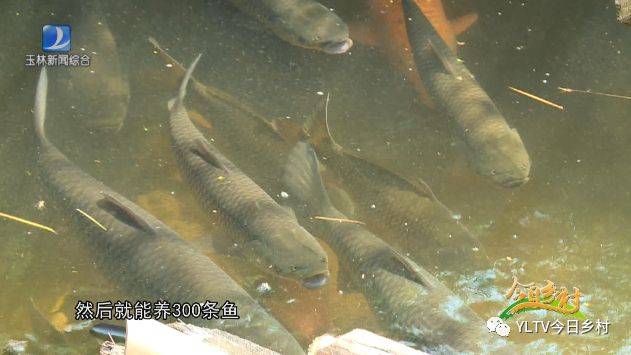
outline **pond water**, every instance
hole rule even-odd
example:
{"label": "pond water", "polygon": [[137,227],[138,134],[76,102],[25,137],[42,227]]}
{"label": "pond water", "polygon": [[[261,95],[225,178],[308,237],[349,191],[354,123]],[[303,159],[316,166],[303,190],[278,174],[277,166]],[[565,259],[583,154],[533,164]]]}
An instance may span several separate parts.
{"label": "pond water", "polygon": [[[521,137],[532,162],[529,182],[514,188],[504,188],[477,174],[469,159],[470,152],[452,119],[439,109],[426,107],[408,80],[377,46],[359,38],[347,53],[336,55],[295,47],[262,28],[260,24],[223,1],[101,1],[99,8],[82,9],[79,1],[28,1],[0,0],[0,161],[0,211],[53,227],[58,235],[0,218],[0,347],[11,341],[27,341],[27,352],[96,353],[100,341],[88,334],[89,323],[75,319],[75,306],[79,300],[137,300],[94,257],[96,251],[82,242],[82,231],[72,227],[70,217],[58,210],[40,176],[32,110],[39,67],[25,65],[27,54],[41,54],[41,27],[45,24],[69,24],[77,41],[70,53],[91,55],[96,74],[85,68],[50,68],[47,128],[51,141],[79,167],[156,216],[218,264],[265,307],[305,346],[316,336],[363,328],[401,340],[373,312],[362,292],[345,286],[335,252],[321,240],[330,260],[331,279],[323,288],[310,292],[296,283],[261,271],[241,255],[224,253],[212,212],[204,210],[178,172],[169,137],[167,101],[175,95],[182,74],[162,57],[147,38],[152,37],[177,60],[188,65],[199,52],[203,54],[194,74],[198,81],[227,93],[262,116],[302,125],[325,95],[329,94],[328,121],[336,142],[364,158],[388,166],[406,176],[424,179],[439,199],[477,237],[491,260],[489,269],[460,273],[440,272],[418,261],[465,301],[485,320],[500,313],[509,303],[504,296],[516,275],[521,283],[553,281],[557,286],[581,289],[581,310],[587,319],[609,321],[608,334],[518,334],[516,321],[566,319],[540,310],[508,320],[513,330],[508,339],[525,353],[550,352],[627,353],[631,351],[629,262],[631,255],[631,163],[631,100],[592,94],[561,92],[561,87],[631,96],[631,29],[616,22],[614,1],[506,1],[444,0],[443,5],[450,19],[475,11],[479,20],[458,37],[457,54]],[[230,159],[280,203],[285,190],[280,181],[290,148],[240,109],[211,102],[190,89],[185,103],[196,125]],[[322,0],[354,29],[371,16],[363,1]],[[413,239],[394,236],[386,239],[403,251],[424,246],[423,235]],[[109,91],[129,93],[129,105],[114,106],[104,97]],[[519,88],[563,106],[562,110],[515,93],[508,86]],[[125,122],[119,130],[102,129],[95,121],[100,116],[113,125]],[[270,285],[272,292],[260,293],[262,283]]]}

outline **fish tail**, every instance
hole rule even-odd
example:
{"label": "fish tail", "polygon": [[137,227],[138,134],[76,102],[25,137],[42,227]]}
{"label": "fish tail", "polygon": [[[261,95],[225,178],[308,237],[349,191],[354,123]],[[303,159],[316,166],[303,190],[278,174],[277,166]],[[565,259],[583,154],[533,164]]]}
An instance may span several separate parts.
{"label": "fish tail", "polygon": [[317,104],[315,110],[305,123],[303,130],[307,137],[308,143],[315,146],[330,145],[336,146],[336,144],[331,135],[328,124],[328,114],[329,94],[327,94],[326,99]]}
{"label": "fish tail", "polygon": [[290,153],[282,180],[283,185],[288,189],[289,194],[308,206],[309,211],[313,213],[321,213],[330,214],[334,208],[329,198],[322,181],[319,171],[316,153],[310,145],[304,142],[298,142]]}
{"label": "fish tail", "polygon": [[188,69],[187,69],[179,89],[177,97],[172,99],[168,102],[168,107],[170,111],[176,102],[182,102],[186,95],[187,86],[192,76],[192,74],[198,62],[201,57],[200,53],[191,64]]}
{"label": "fish tail", "polygon": [[35,118],[35,128],[37,136],[41,144],[50,144],[49,140],[47,139],[45,131],[46,109],[47,94],[48,84],[47,72],[45,67],[43,67],[40,73],[39,79],[37,85],[35,97],[35,104],[34,108]]}

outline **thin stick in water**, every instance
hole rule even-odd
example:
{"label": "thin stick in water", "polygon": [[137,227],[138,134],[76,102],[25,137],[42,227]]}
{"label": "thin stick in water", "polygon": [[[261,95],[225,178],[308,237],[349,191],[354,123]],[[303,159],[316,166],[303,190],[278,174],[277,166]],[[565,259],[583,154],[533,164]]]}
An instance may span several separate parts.
{"label": "thin stick in water", "polygon": [[0,212],[0,217],[3,217],[7,219],[21,223],[27,225],[47,231],[56,235],[58,235],[58,234],[55,230],[51,228],[31,221],[24,219],[8,214]]}
{"label": "thin stick in water", "polygon": [[105,231],[107,231],[107,228],[97,221],[96,219],[80,209],[77,209],[75,210],[84,216],[99,227]]}
{"label": "thin stick in water", "polygon": [[582,90],[567,88],[562,87],[558,87],[558,88],[561,92],[568,93],[579,93],[596,95],[623,99],[627,100],[631,100],[631,96],[627,96],[614,94],[598,92],[593,91],[589,90]]}
{"label": "thin stick in water", "polygon": [[510,86],[508,86],[509,89],[517,93],[525,96],[539,102],[550,106],[556,108],[560,110],[564,110],[564,107],[562,106],[547,100],[530,93],[524,91]]}
{"label": "thin stick in water", "polygon": [[350,223],[354,224],[365,225],[365,223],[360,221],[347,219],[341,218],[337,218],[321,216],[313,216],[314,219],[322,220],[331,221],[342,223]]}

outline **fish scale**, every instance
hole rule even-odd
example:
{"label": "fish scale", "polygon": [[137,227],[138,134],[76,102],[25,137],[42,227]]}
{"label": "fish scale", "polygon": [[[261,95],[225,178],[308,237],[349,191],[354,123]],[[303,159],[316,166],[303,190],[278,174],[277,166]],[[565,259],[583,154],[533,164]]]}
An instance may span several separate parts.
{"label": "fish scale", "polygon": [[[510,353],[510,349],[503,348],[505,344],[504,340],[493,339],[486,330],[484,322],[452,292],[429,273],[361,225],[328,221],[312,220],[313,227],[324,230],[321,234],[336,253],[341,266],[346,270],[345,276],[350,277],[351,284],[362,291],[374,311],[389,324],[392,329],[417,343],[432,353],[453,353],[457,351],[486,352],[487,348]],[[291,193],[305,209],[307,215],[323,215],[328,217],[345,219],[347,217],[333,206],[323,185],[318,170],[318,161],[314,150],[306,144],[301,142],[292,151],[282,181]]]}
{"label": "fish scale", "polygon": [[190,119],[183,103],[187,84],[198,58],[188,70],[181,86],[179,96],[170,102],[171,115],[169,120],[172,143],[178,166],[206,209],[220,211],[221,223],[228,227],[228,232],[235,239],[241,239],[243,249],[259,267],[267,272],[270,268],[281,276],[300,280],[306,288],[315,288],[323,286],[328,274],[328,257],[315,238],[299,225],[294,215],[288,208],[280,206],[260,187],[239,169],[199,132]]}
{"label": "fish scale", "polygon": [[[64,156],[46,137],[44,128],[47,84],[46,72],[43,68],[38,86],[35,106],[37,135],[39,139],[39,164],[43,172],[43,179],[55,198],[60,209],[72,215],[85,237],[85,241],[106,264],[114,275],[136,295],[150,298],[146,301],[163,299],[171,303],[194,302],[234,302],[241,316],[238,320],[226,320],[191,318],[187,320],[198,325],[213,328],[220,328],[274,350],[290,354],[305,354],[299,344],[279,322],[273,318],[244,290],[210,259],[193,249],[166,225],[141,208],[84,172]],[[121,219],[104,206],[105,195],[117,202],[109,208],[120,208],[116,211],[144,222],[145,226]],[[77,213],[77,208],[87,213],[107,229],[105,230]]]}
{"label": "fish scale", "polygon": [[469,71],[443,41],[417,6],[409,0],[403,0],[404,13],[407,19],[405,23],[416,67],[434,101],[438,103],[445,113],[454,120],[470,150],[472,161],[478,173],[505,187],[515,187],[525,184],[529,179],[531,161],[520,136],[516,129],[510,127],[492,100],[480,86]]}
{"label": "fish scale", "polygon": [[357,213],[370,229],[398,247],[403,247],[414,261],[425,267],[454,272],[467,272],[488,268],[490,264],[483,247],[476,237],[470,233],[464,225],[452,218],[453,213],[436,198],[432,190],[420,179],[414,180],[392,171],[388,168],[362,158],[354,152],[338,145],[329,134],[325,101],[316,110],[307,125],[307,131],[314,148],[323,160],[327,173],[332,175],[333,179],[341,182],[342,187],[353,199]]}

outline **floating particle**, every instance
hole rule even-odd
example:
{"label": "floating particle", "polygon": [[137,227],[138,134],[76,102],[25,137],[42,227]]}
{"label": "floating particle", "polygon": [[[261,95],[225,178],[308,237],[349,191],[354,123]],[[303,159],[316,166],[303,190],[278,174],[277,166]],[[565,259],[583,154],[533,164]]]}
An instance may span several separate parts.
{"label": "floating particle", "polygon": [[267,282],[263,282],[257,286],[256,289],[257,292],[263,294],[267,294],[271,292],[272,290],[271,286]]}
{"label": "floating particle", "polygon": [[539,212],[541,211],[534,211],[533,215],[534,215],[535,218],[543,220],[548,220],[550,219],[550,215],[545,213]]}
{"label": "floating particle", "polygon": [[43,200],[38,201],[35,205],[35,208],[38,210],[43,210],[45,207],[45,201]]}
{"label": "floating particle", "polygon": [[290,196],[289,195],[287,192],[283,191],[280,192],[280,197],[284,199],[286,199]]}
{"label": "floating particle", "polygon": [[323,96],[325,94],[321,91],[319,91],[318,90],[317,95]]}

